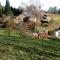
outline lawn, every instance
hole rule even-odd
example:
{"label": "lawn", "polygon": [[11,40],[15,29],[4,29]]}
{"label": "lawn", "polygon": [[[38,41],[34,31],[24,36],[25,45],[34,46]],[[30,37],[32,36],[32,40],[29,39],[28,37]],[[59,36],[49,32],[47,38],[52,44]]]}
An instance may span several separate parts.
{"label": "lawn", "polygon": [[[0,29],[0,35],[9,36],[9,30],[7,29],[2,29],[4,28]],[[10,36],[19,36],[19,32],[16,31],[18,30],[10,30]]]}
{"label": "lawn", "polygon": [[[10,37],[6,35],[6,36],[0,36],[0,60],[60,60],[60,40],[59,39],[49,39],[49,40],[38,39],[38,40],[34,39],[30,37],[23,36],[22,34],[21,37],[16,36],[16,34],[13,32],[14,34],[13,35],[15,35],[15,36],[11,36]],[[3,34],[2,29],[1,32]],[[5,31],[5,30],[4,30]],[[5,33],[6,33],[6,32]]]}

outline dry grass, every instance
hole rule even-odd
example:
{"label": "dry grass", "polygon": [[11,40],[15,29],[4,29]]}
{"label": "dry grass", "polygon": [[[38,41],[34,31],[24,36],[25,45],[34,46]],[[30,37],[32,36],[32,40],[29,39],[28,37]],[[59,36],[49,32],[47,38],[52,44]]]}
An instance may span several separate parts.
{"label": "dry grass", "polygon": [[59,27],[60,27],[60,15],[55,14],[57,15],[51,14],[50,15],[50,16],[52,19],[50,23],[49,22],[48,27],[37,26],[37,30],[41,31],[48,30],[50,31],[55,29]]}

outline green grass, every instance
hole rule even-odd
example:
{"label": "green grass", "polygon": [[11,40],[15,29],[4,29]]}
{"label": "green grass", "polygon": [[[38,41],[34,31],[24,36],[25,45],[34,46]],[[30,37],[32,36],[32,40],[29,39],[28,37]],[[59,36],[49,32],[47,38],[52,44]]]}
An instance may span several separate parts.
{"label": "green grass", "polygon": [[5,60],[3,59],[9,60],[7,59],[14,60],[37,60],[41,58],[41,56],[45,56],[44,57],[49,59],[47,60],[53,60],[54,58],[57,59],[55,60],[60,59],[60,41],[58,40],[59,41],[54,40],[56,41],[52,40],[47,41],[43,40],[35,40],[31,38],[24,37],[18,38],[20,37],[9,37],[5,36],[7,37],[3,36],[0,36],[0,59]]}
{"label": "green grass", "polygon": [[[12,31],[11,35],[12,34],[13,32],[13,37],[12,35],[10,37],[6,35],[7,36],[0,36],[0,60],[47,60],[45,59],[50,60],[55,60],[53,59],[57,60],[60,60],[60,40],[58,39],[52,39],[48,40],[38,39],[38,40],[28,37],[21,35],[22,36],[18,37],[17,33]],[[2,30],[0,30],[1,32],[1,34],[3,34]],[[6,33],[6,32],[5,31],[5,33]],[[16,35],[17,35],[17,36],[16,37]]]}
{"label": "green grass", "polygon": [[[9,34],[9,30],[7,29],[0,29],[0,35],[3,35],[8,36]],[[10,30],[10,36],[19,36],[19,32],[16,31],[18,30]]]}

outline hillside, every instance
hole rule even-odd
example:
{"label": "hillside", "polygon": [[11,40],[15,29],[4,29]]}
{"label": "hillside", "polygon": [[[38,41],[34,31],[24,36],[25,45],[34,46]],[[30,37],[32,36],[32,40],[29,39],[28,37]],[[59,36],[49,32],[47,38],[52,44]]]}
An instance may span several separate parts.
{"label": "hillside", "polygon": [[51,31],[56,29],[56,28],[60,27],[60,15],[56,14],[48,14],[49,17],[50,15],[51,20],[48,24],[48,27],[42,27],[41,25],[36,27],[38,29],[36,30],[42,31],[47,30]]}
{"label": "hillside", "polygon": [[[56,14],[52,14],[50,15],[53,20],[52,22],[51,20],[51,22],[48,29],[51,29],[53,30],[59,27],[60,27],[60,15]],[[50,27],[51,27],[52,28],[50,28]]]}

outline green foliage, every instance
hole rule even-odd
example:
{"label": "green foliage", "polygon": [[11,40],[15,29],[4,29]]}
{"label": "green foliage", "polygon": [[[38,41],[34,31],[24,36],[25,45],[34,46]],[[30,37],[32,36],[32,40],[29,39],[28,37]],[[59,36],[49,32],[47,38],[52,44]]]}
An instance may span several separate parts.
{"label": "green foliage", "polygon": [[0,15],[1,17],[3,13],[2,9],[2,6],[0,2]]}
{"label": "green foliage", "polygon": [[9,0],[6,0],[5,10],[5,14],[8,15],[12,15],[13,14],[11,10]]}
{"label": "green foliage", "polygon": [[[0,35],[0,59],[3,60],[3,59],[6,60],[10,59],[11,60],[55,60],[53,59],[58,60],[60,60],[60,40],[55,38],[49,38],[49,40],[37,39],[39,40],[34,39],[30,37],[25,36],[21,34],[20,34],[19,38],[17,35],[15,31],[11,31],[10,35],[11,34],[12,35],[8,36],[7,35],[7,31],[5,31],[6,36],[5,34],[5,36],[2,36]],[[0,33],[1,34],[4,33],[1,29]]]}
{"label": "green foliage", "polygon": [[58,13],[56,14],[60,14],[60,7],[58,10],[57,7],[49,7],[48,12],[55,14]]}
{"label": "green foliage", "polygon": [[53,7],[53,12],[56,13],[57,13],[57,7]]}
{"label": "green foliage", "polygon": [[[57,39],[51,39],[48,41],[41,40],[37,40],[30,38],[22,36],[23,37],[11,37],[13,36],[9,37],[5,36],[0,36],[0,59],[4,59],[8,60],[7,59],[13,60],[11,59],[18,60],[53,60],[57,58],[57,59],[60,58],[60,41]],[[4,57],[5,57],[6,58],[4,58]]]}
{"label": "green foliage", "polygon": [[11,8],[13,12],[14,16],[17,16],[23,12],[23,11],[24,10],[19,7],[18,9],[14,8],[11,7]]}
{"label": "green foliage", "polygon": [[50,7],[48,10],[48,12],[56,14],[57,12],[57,7]]}
{"label": "green foliage", "polygon": [[16,8],[12,8],[14,7],[10,6],[9,0],[6,0],[6,4],[5,7],[1,5],[1,2],[0,5],[0,16],[4,15],[4,14],[8,16],[14,16],[12,15],[16,16],[22,13],[23,11],[23,9],[19,7],[18,9]]}
{"label": "green foliage", "polygon": [[58,14],[60,14],[60,7],[58,10]]}

